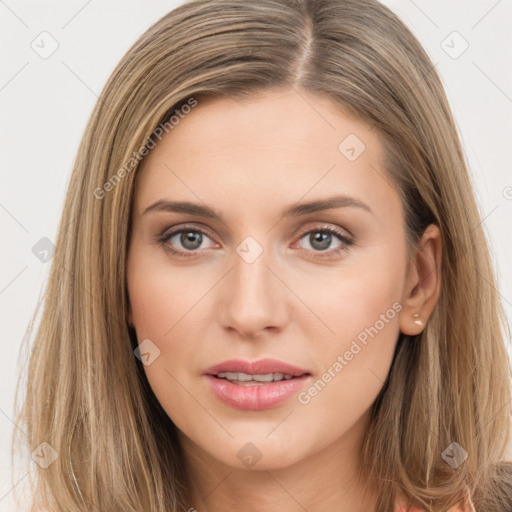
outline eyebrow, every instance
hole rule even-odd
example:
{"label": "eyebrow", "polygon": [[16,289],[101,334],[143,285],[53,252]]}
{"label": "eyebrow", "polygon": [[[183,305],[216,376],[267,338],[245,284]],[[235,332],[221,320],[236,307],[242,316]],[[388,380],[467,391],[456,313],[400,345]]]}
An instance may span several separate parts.
{"label": "eyebrow", "polygon": [[[343,207],[355,207],[366,211],[373,215],[374,213],[367,204],[354,197],[345,195],[340,195],[304,203],[295,204],[287,209],[283,213],[283,217],[297,217],[321,211]],[[180,213],[201,216],[207,218],[222,220],[221,216],[208,206],[186,201],[170,201],[162,199],[157,201],[149,206],[143,211],[142,215],[152,212],[160,211]]]}

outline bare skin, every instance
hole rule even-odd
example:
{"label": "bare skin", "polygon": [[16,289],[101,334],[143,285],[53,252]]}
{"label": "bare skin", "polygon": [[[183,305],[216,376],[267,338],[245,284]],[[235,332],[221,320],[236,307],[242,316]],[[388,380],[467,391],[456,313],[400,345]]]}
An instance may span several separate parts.
{"label": "bare skin", "polygon": [[[155,395],[178,428],[191,481],[190,507],[201,512],[280,510],[284,512],[315,511],[368,512],[376,507],[375,486],[359,478],[360,450],[369,426],[370,410],[388,374],[399,333],[414,335],[422,330],[439,297],[441,245],[438,227],[429,225],[408,266],[402,203],[383,167],[383,148],[378,134],[367,125],[343,112],[327,98],[292,89],[269,92],[243,102],[225,98],[200,102],[144,159],[135,193],[127,276],[131,309],[130,318],[140,342],[149,338],[161,353],[145,370]],[[277,359],[308,370],[311,375],[301,397],[293,396],[276,407],[253,411],[241,410],[221,402],[211,391],[202,372],[209,366],[234,358],[254,361],[263,358]],[[295,205],[342,195],[353,197],[370,208],[347,205],[284,218],[283,211]],[[145,212],[148,207],[159,201],[188,201],[212,208],[222,219],[155,209]],[[236,248],[250,235],[263,252],[249,264]],[[237,455],[250,441],[262,456],[251,468]],[[346,355],[359,335],[372,325],[378,330],[354,356]],[[330,369],[331,380],[313,397],[306,391]],[[337,146],[351,133],[366,145],[351,152],[355,139],[340,151]],[[181,227],[186,231],[159,242],[157,238]],[[196,246],[182,244],[188,231],[197,242]],[[332,370],[339,355],[345,362],[341,371]],[[324,231],[331,227],[352,244]]]}

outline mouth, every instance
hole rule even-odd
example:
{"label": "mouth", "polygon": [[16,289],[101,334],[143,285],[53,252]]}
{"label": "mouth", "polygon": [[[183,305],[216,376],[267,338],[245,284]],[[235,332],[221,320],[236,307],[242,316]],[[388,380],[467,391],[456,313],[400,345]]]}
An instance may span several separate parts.
{"label": "mouth", "polygon": [[264,359],[252,363],[247,361],[239,360],[226,361],[208,369],[204,374],[214,395],[225,404],[239,409],[252,410],[268,409],[279,405],[295,394],[311,379],[312,375],[310,371],[276,360]]}
{"label": "mouth", "polygon": [[[256,374],[252,375],[241,372],[221,372],[212,376],[218,379],[224,379],[233,384],[244,386],[263,385],[275,382],[287,381],[301,377],[302,375],[298,376],[280,373],[280,372],[264,374]],[[303,375],[308,375],[308,373],[304,373]]]}
{"label": "mouth", "polygon": [[204,371],[204,374],[218,377],[233,381],[246,382],[253,380],[257,382],[267,382],[285,380],[311,373],[308,369],[304,369],[279,360],[267,358],[252,362],[239,359],[235,359],[222,362],[211,367]]}

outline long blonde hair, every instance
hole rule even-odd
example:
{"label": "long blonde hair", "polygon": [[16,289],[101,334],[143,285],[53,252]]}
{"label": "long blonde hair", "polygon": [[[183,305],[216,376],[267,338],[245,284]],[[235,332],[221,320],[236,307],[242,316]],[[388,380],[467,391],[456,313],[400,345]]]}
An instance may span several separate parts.
{"label": "long blonde hair", "polygon": [[[378,129],[387,150],[387,171],[400,192],[407,221],[407,241],[412,248],[429,222],[439,225],[443,244],[441,297],[423,333],[415,337],[400,336],[389,376],[375,404],[363,456],[368,474],[376,478],[379,486],[378,512],[393,512],[397,493],[403,493],[415,505],[430,511],[444,511],[469,490],[477,512],[512,511],[512,467],[503,459],[510,432],[511,372],[503,335],[508,328],[498,296],[488,248],[457,133],[443,88],[430,60],[414,36],[390,10],[374,0],[257,0],[192,0],[173,10],[146,31],[124,56],[109,79],[93,111],[80,144],[63,211],[40,323],[33,344],[25,383],[17,387],[24,392],[16,421],[29,437],[20,439],[31,451],[45,441],[59,454],[49,468],[38,467],[32,490],[34,507],[54,511],[182,512],[187,509],[188,481],[175,427],[152,393],[139,360],[133,354],[138,342],[128,323],[129,304],[125,278],[132,198],[139,163],[158,126],[170,127],[184,107],[207,97],[249,98],[260,91],[291,87],[326,96]],[[442,453],[455,441],[469,454],[466,460],[455,470],[443,460]]]}

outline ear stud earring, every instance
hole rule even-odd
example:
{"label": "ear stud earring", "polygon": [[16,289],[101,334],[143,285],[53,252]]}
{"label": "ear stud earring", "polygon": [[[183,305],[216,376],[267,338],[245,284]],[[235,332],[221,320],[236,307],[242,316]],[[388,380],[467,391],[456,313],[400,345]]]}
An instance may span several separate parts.
{"label": "ear stud earring", "polygon": [[422,327],[424,324],[422,320],[419,320],[420,314],[417,313],[413,315],[413,318],[417,318],[414,321],[415,324]]}

